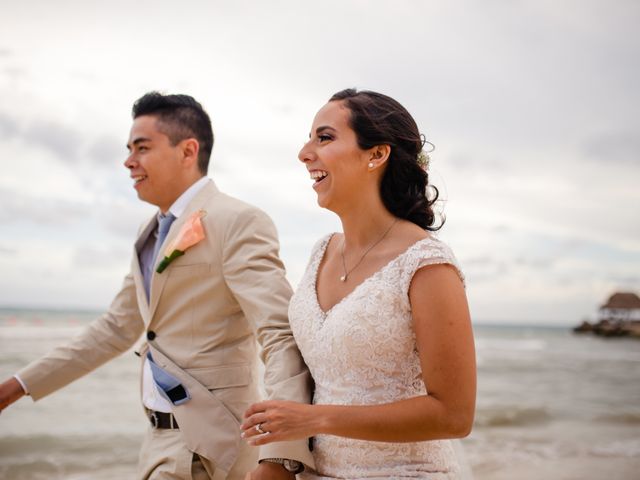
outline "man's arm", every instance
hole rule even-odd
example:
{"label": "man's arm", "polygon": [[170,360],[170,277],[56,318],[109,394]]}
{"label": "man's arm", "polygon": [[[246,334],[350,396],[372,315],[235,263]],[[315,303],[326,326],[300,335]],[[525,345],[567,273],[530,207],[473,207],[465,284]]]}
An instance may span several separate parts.
{"label": "man's arm", "polygon": [[[288,322],[288,306],[292,291],[285,277],[284,267],[278,255],[279,244],[275,227],[267,215],[256,209],[244,212],[238,216],[225,239],[223,248],[225,281],[233,293],[256,334],[257,339],[261,347],[261,358],[265,366],[264,386],[269,399],[283,399],[310,404],[312,392],[312,380],[295,342]],[[299,461],[313,468],[313,461],[306,440],[278,442],[261,448],[260,459],[273,458],[285,458]]]}
{"label": "man's arm", "polygon": [[[31,363],[17,373],[20,379],[25,385],[31,397],[35,401],[63,387],[91,371],[131,347],[140,336],[144,328],[143,322],[138,309],[134,282],[131,273],[125,277],[121,290],[114,299],[108,311],[92,323],[67,344],[56,348],[42,358]],[[22,395],[17,390],[13,381],[21,385],[13,378],[2,384],[2,400],[6,400],[8,405],[25,394],[21,387]]]}
{"label": "man's arm", "polygon": [[18,400],[26,394],[21,384],[15,377],[11,377],[0,385],[0,412],[7,407]]}

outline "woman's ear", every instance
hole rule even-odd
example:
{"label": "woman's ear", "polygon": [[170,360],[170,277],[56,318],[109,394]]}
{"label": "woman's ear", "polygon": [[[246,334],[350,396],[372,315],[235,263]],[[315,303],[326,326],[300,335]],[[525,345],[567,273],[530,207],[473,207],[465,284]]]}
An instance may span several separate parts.
{"label": "woman's ear", "polygon": [[367,166],[370,171],[377,169],[382,166],[384,166],[390,155],[391,149],[390,145],[385,144],[375,146],[368,150],[368,162]]}

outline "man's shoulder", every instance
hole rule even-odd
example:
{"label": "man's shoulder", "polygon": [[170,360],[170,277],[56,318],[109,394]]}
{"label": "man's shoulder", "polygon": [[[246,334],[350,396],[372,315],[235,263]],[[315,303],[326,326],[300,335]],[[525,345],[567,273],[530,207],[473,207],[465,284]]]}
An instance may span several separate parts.
{"label": "man's shoulder", "polygon": [[235,223],[239,219],[251,217],[257,217],[271,220],[267,213],[258,207],[248,202],[223,192],[218,191],[216,194],[208,198],[205,207],[210,221],[222,221]]}

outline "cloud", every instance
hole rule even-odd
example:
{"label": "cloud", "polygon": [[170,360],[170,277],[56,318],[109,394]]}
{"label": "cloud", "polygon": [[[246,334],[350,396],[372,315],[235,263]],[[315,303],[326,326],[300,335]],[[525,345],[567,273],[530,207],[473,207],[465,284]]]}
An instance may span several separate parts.
{"label": "cloud", "polygon": [[27,69],[25,68],[14,66],[8,66],[1,70],[3,74],[7,76],[10,80],[14,81],[18,80],[27,76]]}
{"label": "cloud", "polygon": [[123,142],[111,136],[103,136],[98,138],[89,145],[86,151],[86,158],[97,166],[111,167],[118,162],[123,163],[125,156],[125,151],[122,146]]}
{"label": "cloud", "polygon": [[490,256],[486,255],[484,256],[480,256],[476,257],[466,258],[464,262],[466,266],[473,267],[482,267],[495,265],[497,262],[497,260]]}
{"label": "cloud", "polygon": [[9,140],[17,136],[20,130],[20,126],[18,122],[13,118],[6,114],[0,112],[0,140]]}
{"label": "cloud", "polygon": [[627,288],[626,286],[632,286],[628,289],[632,290],[640,284],[640,276],[636,275],[612,275],[607,278],[614,283],[623,286],[622,289]]}
{"label": "cloud", "polygon": [[0,203],[3,207],[0,210],[0,221],[4,224],[14,224],[26,222],[35,223],[39,225],[66,225],[71,224],[80,219],[89,215],[91,210],[88,206],[82,203],[50,198],[44,199],[40,197],[30,196],[20,192],[0,187]]}
{"label": "cloud", "polygon": [[633,165],[640,166],[640,131],[627,130],[623,131],[610,132],[592,136],[585,143],[583,150],[584,155],[588,158],[601,162],[614,162]]}
{"label": "cloud", "polygon": [[105,229],[111,233],[121,238],[133,241],[140,225],[156,212],[156,208],[148,204],[137,201],[134,203],[126,203],[122,201],[116,200],[100,207],[98,215]]}
{"label": "cloud", "polygon": [[476,175],[513,172],[514,168],[513,162],[508,162],[492,155],[479,155],[459,151],[449,154],[444,154],[440,158],[437,153],[431,154],[432,159],[431,170],[437,171],[439,169],[445,167],[455,169],[456,173],[472,174]]}
{"label": "cloud", "polygon": [[[320,209],[296,154],[317,109],[337,90],[353,86],[381,91],[399,100],[413,114],[421,130],[435,143],[432,180],[446,199],[447,222],[442,232],[460,259],[476,313],[485,318],[579,317],[579,312],[618,284],[637,289],[640,260],[637,173],[640,133],[633,123],[640,107],[638,58],[637,25],[638,2],[619,1],[614,6],[593,0],[555,4],[548,2],[422,3],[411,0],[341,2],[332,0],[320,11],[300,2],[256,3],[250,19],[241,3],[199,2],[200,15],[185,27],[160,10],[153,25],[136,21],[146,6],[117,1],[98,8],[78,1],[72,19],[45,2],[36,6],[43,15],[30,18],[29,9],[9,10],[4,42],[0,46],[0,162],[1,219],[8,227],[2,244],[23,247],[25,238],[64,236],[69,248],[86,245],[80,252],[67,252],[62,266],[38,257],[37,268],[43,264],[60,275],[39,284],[39,293],[55,291],[58,302],[78,303],[78,294],[65,292],[63,267],[75,261],[87,264],[120,248],[129,249],[137,227],[154,209],[136,199],[121,164],[131,101],[150,89],[194,94],[211,112],[217,137],[211,174],[223,191],[260,206],[274,218],[281,235],[282,253],[293,280],[304,270],[312,243],[329,231],[342,229],[337,216]],[[84,268],[83,301],[104,282],[105,268]],[[198,65],[198,76],[189,75],[162,60],[178,55],[185,65]],[[160,29],[173,32],[148,45],[135,41]],[[382,24],[389,35],[370,36],[370,25]],[[16,259],[15,272],[24,272],[29,255]],[[191,43],[188,30],[202,32],[199,43]],[[308,31],[325,31],[330,24],[332,35],[308,35]],[[9,298],[22,295],[11,285]],[[210,57],[215,45],[215,62],[202,60]],[[66,34],[51,35],[53,26]],[[12,256],[0,251],[4,263]],[[44,47],[42,35],[52,39]],[[61,229],[50,225],[67,221]],[[22,294],[27,304],[33,295]]]}
{"label": "cloud", "polygon": [[488,255],[467,259],[460,263],[468,283],[475,285],[494,281],[498,281],[508,275],[511,270],[511,266],[508,259],[504,257],[500,258],[495,258]]}
{"label": "cloud", "polygon": [[119,246],[112,246],[103,248],[91,246],[82,246],[75,249],[72,258],[72,267],[78,267],[86,270],[107,269],[113,269],[114,259],[119,259],[119,262],[130,260],[132,250]]}
{"label": "cloud", "polygon": [[26,76],[27,72],[27,68],[24,66],[18,66],[13,58],[14,52],[7,48],[0,47],[0,62],[2,62],[2,66],[0,68],[0,79],[3,76],[14,82]]}
{"label": "cloud", "polygon": [[24,141],[28,144],[40,146],[50,151],[60,160],[64,162],[76,162],[79,157],[79,145],[81,138],[80,134],[73,129],[59,122],[47,121],[36,121],[30,125],[24,133]]}
{"label": "cloud", "polygon": [[88,137],[79,129],[51,119],[34,121],[25,125],[15,117],[0,111],[0,140],[13,141],[17,140],[26,146],[44,149],[52,154],[54,158],[67,165],[73,165],[84,164],[109,168],[124,158],[123,142],[110,135]]}

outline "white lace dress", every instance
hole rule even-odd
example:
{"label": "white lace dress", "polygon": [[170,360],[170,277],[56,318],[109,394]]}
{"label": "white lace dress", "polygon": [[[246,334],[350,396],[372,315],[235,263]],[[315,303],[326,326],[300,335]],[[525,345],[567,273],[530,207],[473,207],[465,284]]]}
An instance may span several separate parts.
{"label": "white lace dress", "polygon": [[[432,237],[417,242],[370,277],[327,312],[323,312],[317,300],[316,283],[318,268],[330,239],[330,235],[317,242],[299,287],[291,300],[289,311],[290,322],[297,343],[315,381],[314,404],[364,405],[386,403],[426,394],[413,330],[408,292],[411,280],[416,271],[424,265],[448,263],[454,265],[459,272],[456,260],[448,246]],[[461,479],[460,469],[452,442],[447,440],[406,443],[371,442],[318,434],[314,439],[313,450],[317,473],[306,472],[298,476],[307,480],[328,478],[361,479],[424,478],[434,480]]]}

